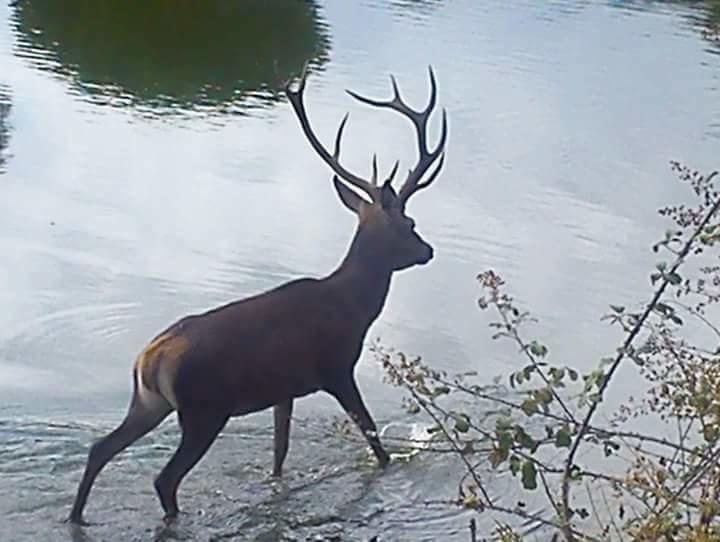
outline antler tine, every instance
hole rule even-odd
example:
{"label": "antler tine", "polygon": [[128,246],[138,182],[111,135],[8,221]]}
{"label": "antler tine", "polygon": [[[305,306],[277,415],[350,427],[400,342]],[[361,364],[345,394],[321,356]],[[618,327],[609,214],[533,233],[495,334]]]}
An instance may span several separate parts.
{"label": "antler tine", "polygon": [[378,187],[351,172],[339,163],[340,140],[348,117],[347,113],[341,123],[335,142],[335,155],[331,155],[319,140],[311,128],[303,100],[303,96],[308,74],[308,65],[306,61],[296,90],[291,90],[291,81],[286,82],[284,86],[285,93],[293,108],[299,121],[304,134],[315,151],[339,178],[365,192],[373,201],[377,201],[380,195]]}
{"label": "antler tine", "polygon": [[339,126],[335,141],[333,156],[334,160],[339,160],[340,154],[341,140],[344,129],[347,121],[349,117],[349,113],[346,113],[343,118]]}
{"label": "antler tine", "polygon": [[397,173],[400,162],[398,159],[395,163],[395,164],[388,177],[386,178],[385,183],[391,183]]}
{"label": "antler tine", "polygon": [[446,142],[448,133],[447,120],[447,111],[443,108],[442,115],[441,132],[439,140],[434,151],[428,151],[427,146],[423,149],[419,150],[419,158],[415,167],[409,171],[408,175],[399,192],[399,197],[406,202],[412,194],[416,192],[419,188],[423,188],[431,183],[436,177],[435,173],[429,178],[421,184],[420,180],[433,163],[437,160],[439,156],[444,156]]}
{"label": "antler tine", "polygon": [[422,182],[418,182],[415,186],[412,193],[415,193],[424,188],[428,187],[435,179],[444,165],[445,154],[443,151],[435,168],[428,178]]}
{"label": "antler tine", "polygon": [[435,77],[431,66],[428,66],[429,75],[430,81],[430,85],[431,89],[428,104],[423,112],[425,114],[427,114],[433,110],[436,104],[437,92],[437,86]]}
{"label": "antler tine", "polygon": [[357,100],[368,105],[381,108],[388,108],[393,109],[409,117],[414,121],[419,118],[422,112],[416,111],[407,105],[402,99],[395,77],[390,75],[391,82],[393,89],[394,97],[390,100],[377,100],[363,96],[351,90],[345,90],[348,94]]}
{"label": "antler tine", "polygon": [[378,172],[377,158],[377,154],[375,153],[373,154],[372,167],[372,176],[371,181],[374,186],[377,186]]}
{"label": "antler tine", "polygon": [[[430,151],[427,145],[427,127],[430,116],[437,102],[437,86],[435,76],[431,66],[429,66],[430,92],[428,103],[423,110],[417,111],[403,101],[395,77],[390,75],[393,92],[393,97],[389,100],[377,100],[362,96],[353,91],[346,90],[351,96],[361,102],[374,107],[392,109],[402,114],[412,122],[415,129],[418,142],[418,162],[409,172],[407,177],[400,190],[399,197],[404,203],[415,192],[419,189],[418,184],[421,178],[444,151],[447,135],[447,119],[446,110],[443,109],[442,126],[440,139],[435,149]],[[434,172],[430,179],[422,184],[421,188],[427,187],[438,174]],[[439,168],[435,171],[439,172]]]}

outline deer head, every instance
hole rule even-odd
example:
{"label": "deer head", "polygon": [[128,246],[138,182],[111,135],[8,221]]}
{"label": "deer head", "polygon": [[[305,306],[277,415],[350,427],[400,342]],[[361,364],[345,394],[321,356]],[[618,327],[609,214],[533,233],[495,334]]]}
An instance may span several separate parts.
{"label": "deer head", "polygon": [[[399,160],[394,166],[385,180],[378,185],[377,157],[373,156],[371,177],[367,180],[347,170],[339,161],[342,136],[349,114],[345,115],[338,129],[333,154],[329,153],[312,130],[306,113],[303,97],[307,76],[306,64],[296,90],[291,90],[289,81],[285,86],[285,91],[299,120],[304,133],[313,148],[334,173],[333,184],[342,203],[357,215],[359,221],[353,248],[355,254],[376,268],[384,268],[394,271],[429,262],[433,256],[433,248],[415,231],[415,221],[406,214],[406,204],[410,197],[418,191],[429,186],[439,174],[444,162],[444,149],[447,137],[447,117],[444,108],[440,138],[435,150],[429,151],[427,144],[427,124],[436,103],[437,88],[433,70],[429,67],[430,83],[430,96],[428,104],[423,110],[417,111],[408,106],[402,99],[395,78],[391,75],[394,96],[389,100],[384,101],[367,98],[349,90],[348,94],[361,102],[375,107],[395,110],[410,120],[416,131],[418,146],[418,161],[409,171],[398,193],[391,184],[398,170]],[[423,176],[434,164],[434,168],[424,181]],[[350,187],[359,190],[363,197]]]}

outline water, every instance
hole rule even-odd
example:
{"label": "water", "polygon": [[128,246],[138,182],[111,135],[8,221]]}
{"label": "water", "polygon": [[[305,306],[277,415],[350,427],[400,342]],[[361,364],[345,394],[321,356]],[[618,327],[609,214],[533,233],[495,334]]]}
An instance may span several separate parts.
{"label": "water", "polygon": [[[271,427],[268,412],[233,421],[181,489],[181,505],[191,513],[172,530],[163,530],[151,482],[178,441],[174,419],[114,460],[97,480],[86,514],[99,525],[80,533],[63,525],[91,442],[121,420],[129,396],[131,360],[149,338],[179,316],[250,294],[303,274],[322,275],[337,265],[352,233],[353,219],[337,202],[327,169],[310,150],[285,99],[273,91],[277,76],[297,72],[308,58],[314,71],[307,90],[308,107],[317,130],[328,143],[343,113],[351,110],[343,154],[347,167],[369,172],[371,152],[378,151],[382,169],[399,157],[404,167],[414,161],[412,132],[400,118],[353,103],[344,88],[379,97],[389,96],[388,74],[394,72],[408,101],[419,106],[427,97],[427,64],[433,65],[451,122],[446,168],[434,186],[416,197],[410,208],[424,236],[434,244],[438,255],[430,266],[399,273],[372,336],[450,369],[478,368],[489,377],[516,366],[513,349],[488,340],[485,315],[477,311],[475,274],[491,266],[506,276],[514,291],[543,320],[538,331],[559,358],[587,367],[612,346],[615,334],[597,320],[609,302],[642,300],[648,289],[646,271],[654,260],[647,247],[663,230],[654,208],[687,196],[666,165],[675,158],[704,171],[716,167],[720,137],[720,43],[712,36],[720,21],[718,2],[446,1],[268,2],[155,3],[141,10],[117,3],[22,1],[0,7],[0,307],[0,540],[301,540],[314,536],[343,540],[467,540],[468,515],[425,501],[454,495],[457,466],[440,456],[417,457],[381,475],[354,431],[344,438],[332,430],[340,408],[320,394],[298,402],[285,483],[270,483]],[[383,382],[378,361],[366,354],[358,366],[358,379],[371,411],[386,431],[406,432],[414,420],[402,414],[399,394]],[[493,489],[505,492],[506,479],[495,479]]]}

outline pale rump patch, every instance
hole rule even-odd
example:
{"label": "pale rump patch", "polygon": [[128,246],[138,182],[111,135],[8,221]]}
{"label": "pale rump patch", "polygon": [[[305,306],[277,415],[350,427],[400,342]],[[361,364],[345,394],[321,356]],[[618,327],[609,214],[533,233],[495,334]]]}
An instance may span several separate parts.
{"label": "pale rump patch", "polygon": [[163,334],[154,339],[138,356],[135,363],[135,370],[140,397],[144,401],[152,402],[160,399],[158,395],[165,399],[173,408],[177,408],[177,403],[173,389],[173,385],[178,366],[183,353],[185,353],[189,345],[189,341],[184,337],[179,335]]}

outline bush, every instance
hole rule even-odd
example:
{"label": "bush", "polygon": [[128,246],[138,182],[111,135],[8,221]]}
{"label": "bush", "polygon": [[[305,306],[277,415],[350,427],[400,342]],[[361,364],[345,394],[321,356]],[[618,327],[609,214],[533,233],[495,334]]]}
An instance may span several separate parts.
{"label": "bush", "polygon": [[[713,184],[717,171],[705,176],[673,161],[672,168],[693,191],[697,203],[663,208],[658,212],[673,224],[652,250],[668,259],[658,263],[648,278],[653,289],[647,302],[637,306],[611,305],[602,320],[621,329],[622,341],[611,355],[598,361],[590,372],[553,362],[550,347],[527,333],[532,317],[510,294],[501,276],[491,269],[477,276],[482,292],[478,306],[496,316],[490,324],[493,339],[510,341],[518,347],[520,368],[489,385],[473,373],[453,374],[435,370],[420,358],[393,351],[376,342],[372,348],[383,364],[388,380],[408,392],[405,403],[409,412],[427,417],[433,440],[441,442],[462,461],[465,470],[452,503],[493,516],[496,539],[510,541],[541,529],[549,540],[720,541],[720,330],[712,322],[712,314],[720,298],[720,266],[717,262],[720,233],[720,197]],[[646,388],[639,397],[626,397],[620,407],[609,412],[605,422],[598,422],[596,416],[621,364],[633,364]],[[532,512],[525,499],[513,502],[506,497],[491,494],[483,480],[490,472],[511,474],[529,499],[540,501],[549,512]],[[674,438],[664,434],[668,426],[674,428]]]}

